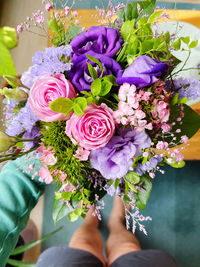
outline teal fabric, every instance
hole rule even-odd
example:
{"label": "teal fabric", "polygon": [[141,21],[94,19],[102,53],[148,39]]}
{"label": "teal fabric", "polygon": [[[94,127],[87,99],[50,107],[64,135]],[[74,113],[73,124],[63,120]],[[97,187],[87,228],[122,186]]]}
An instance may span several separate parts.
{"label": "teal fabric", "polygon": [[[17,242],[19,234],[25,227],[28,221],[30,213],[38,201],[39,198],[43,191],[44,187],[45,186],[38,181],[38,176],[33,180],[31,180],[32,172],[29,174],[23,172],[27,163],[24,157],[14,161],[11,161],[4,166],[0,174],[0,267],[4,267],[11,252],[14,248]],[[28,164],[34,163],[35,167],[34,171],[39,169],[39,161],[35,160],[31,160]]]}
{"label": "teal fabric", "polygon": [[[186,166],[181,169],[174,169],[170,167],[162,168],[166,171],[164,175],[158,173],[156,177],[153,181],[153,190],[144,214],[152,217],[152,222],[143,222],[148,232],[148,237],[138,231],[136,233],[144,249],[163,249],[175,258],[179,267],[199,267],[200,259],[200,196],[200,164],[198,161],[194,162],[190,162],[186,162]],[[74,231],[81,225],[82,221],[81,219],[74,223],[69,222],[66,217],[55,226],[52,219],[52,208],[54,185],[46,186],[45,193],[44,214],[43,235],[44,235],[54,230],[59,226],[63,225],[65,227],[54,236],[47,240],[43,244],[43,250],[49,247],[57,245],[67,245]],[[106,195],[105,202],[105,208],[102,212],[102,216],[103,220],[100,224],[100,228],[104,242],[108,236],[107,223],[112,206],[112,198]]]}
{"label": "teal fabric", "polygon": [[[160,8],[175,9],[194,10],[200,10],[200,4],[188,3],[182,3],[180,2],[176,3],[176,1],[172,2],[160,2],[158,1],[156,5],[160,7]],[[102,0],[77,0],[74,6],[72,7],[75,9],[95,9],[97,5],[97,7],[102,8]],[[128,0],[120,0],[122,1],[116,0],[112,0],[112,3],[116,6],[119,2],[122,3],[127,4],[125,3],[137,2],[133,0],[126,1]],[[62,8],[60,1],[57,1],[57,8],[60,9]],[[108,0],[105,0],[104,2],[104,6],[107,7],[108,5]],[[71,6],[73,1],[74,0],[70,0],[69,2],[68,0],[68,5]]]}

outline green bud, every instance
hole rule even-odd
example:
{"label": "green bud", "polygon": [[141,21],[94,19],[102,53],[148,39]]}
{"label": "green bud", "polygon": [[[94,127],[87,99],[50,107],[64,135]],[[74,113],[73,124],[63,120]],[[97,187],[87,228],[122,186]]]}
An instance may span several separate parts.
{"label": "green bud", "polygon": [[136,58],[133,56],[128,56],[127,59],[128,65],[130,65],[134,62]]}
{"label": "green bud", "polygon": [[4,152],[8,150],[11,147],[17,143],[16,138],[14,137],[9,136],[3,132],[0,131],[0,152]]}
{"label": "green bud", "polygon": [[3,77],[9,85],[13,87],[13,88],[21,86],[23,86],[20,79],[16,76],[12,75],[3,75]]}
{"label": "green bud", "polygon": [[19,88],[20,87],[14,88],[15,89],[4,87],[6,88],[0,89],[0,94],[5,96],[9,99],[12,99],[18,102],[21,101],[26,100],[28,98],[28,94],[24,91]]}
{"label": "green bud", "polygon": [[15,47],[16,45],[17,47],[17,37],[16,30],[13,28],[5,26],[6,27],[0,28],[0,42],[4,44],[7,48],[7,49],[11,49]]}

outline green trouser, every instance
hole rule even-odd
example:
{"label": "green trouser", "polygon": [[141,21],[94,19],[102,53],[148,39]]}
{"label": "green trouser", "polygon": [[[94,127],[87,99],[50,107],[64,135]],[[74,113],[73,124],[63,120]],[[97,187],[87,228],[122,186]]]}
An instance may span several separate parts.
{"label": "green trouser", "polygon": [[[20,233],[25,227],[27,224],[29,217],[31,211],[37,203],[39,198],[43,192],[44,188],[44,184],[40,183],[37,175],[33,180],[31,179],[32,175],[37,169],[38,172],[40,164],[38,160],[32,159],[28,163],[26,158],[23,157],[14,161],[11,161],[4,166],[0,174],[0,267],[4,267],[7,262],[9,256],[12,251],[15,247]],[[33,164],[34,167],[30,174],[23,172],[28,164]]]}

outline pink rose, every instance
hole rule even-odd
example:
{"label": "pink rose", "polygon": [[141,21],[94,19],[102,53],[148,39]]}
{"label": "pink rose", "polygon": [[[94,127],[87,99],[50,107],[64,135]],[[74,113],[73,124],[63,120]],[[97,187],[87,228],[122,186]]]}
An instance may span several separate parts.
{"label": "pink rose", "polygon": [[115,130],[115,125],[114,120],[112,116],[113,111],[104,104],[98,106],[91,104],[85,110],[83,116],[76,116],[74,113],[71,117],[66,123],[66,132],[67,136],[69,136],[71,140],[75,145],[79,145],[84,148],[88,150],[95,150],[106,145],[109,141],[113,135]]}
{"label": "pink rose", "polygon": [[37,80],[34,84],[30,91],[29,99],[29,103],[32,110],[39,119],[46,122],[50,122],[63,119],[65,118],[69,118],[69,116],[67,117],[63,117],[65,116],[61,113],[57,113],[53,111],[49,108],[49,104],[53,101],[60,97],[71,98],[76,97],[76,95],[75,91],[73,87],[69,81],[64,78],[66,77],[62,74],[59,74],[55,75],[51,75],[53,76],[46,75]]}

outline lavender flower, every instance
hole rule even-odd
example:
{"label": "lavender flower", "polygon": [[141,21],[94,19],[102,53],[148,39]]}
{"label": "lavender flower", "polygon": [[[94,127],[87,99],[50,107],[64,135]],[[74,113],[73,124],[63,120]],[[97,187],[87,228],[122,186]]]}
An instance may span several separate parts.
{"label": "lavender flower", "polygon": [[[32,111],[29,106],[28,101],[26,105],[26,106],[22,108],[21,109],[19,113],[8,122],[8,126],[6,132],[8,135],[12,136],[16,136],[24,132],[25,131],[23,138],[28,139],[33,139],[39,136],[40,135],[40,131],[35,125],[38,120],[38,119]],[[25,148],[29,149],[35,145],[37,144],[33,142],[29,142],[27,143],[25,142],[24,144]]]}
{"label": "lavender flower", "polygon": [[127,129],[119,131],[119,136],[114,136],[108,144],[104,147],[98,150],[91,151],[90,158],[91,163],[91,167],[97,170],[107,179],[112,179],[121,178],[126,175],[133,162],[133,158],[136,157],[142,153],[141,149],[147,148],[151,146],[151,140],[148,135],[144,132],[138,132],[128,127]]}
{"label": "lavender flower", "polygon": [[161,155],[160,154],[156,154],[155,156],[150,159],[150,160],[143,164],[138,164],[137,168],[134,169],[134,171],[136,171],[140,176],[145,173],[145,172],[150,171],[156,168],[156,167],[162,160],[163,159]]}
{"label": "lavender flower", "polygon": [[200,81],[196,80],[197,79],[184,78],[180,78],[173,81],[175,88],[176,92],[178,90],[179,95],[179,99],[186,97],[190,100],[194,100],[199,97],[200,97]]}
{"label": "lavender flower", "polygon": [[65,45],[67,46],[54,47],[50,47],[45,49],[45,52],[38,52],[33,56],[32,60],[34,64],[33,66],[29,68],[29,70],[23,73],[22,76],[21,80],[23,84],[30,88],[31,88],[34,83],[39,77],[47,74],[50,75],[58,74],[63,73],[71,69],[71,63],[65,61],[68,58],[72,51],[72,49],[70,45]]}

